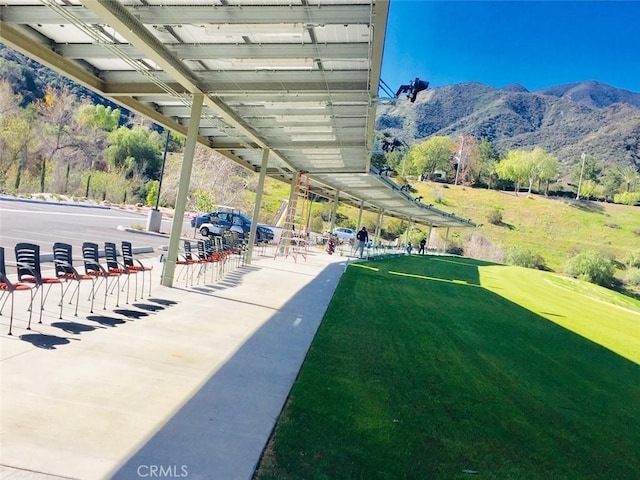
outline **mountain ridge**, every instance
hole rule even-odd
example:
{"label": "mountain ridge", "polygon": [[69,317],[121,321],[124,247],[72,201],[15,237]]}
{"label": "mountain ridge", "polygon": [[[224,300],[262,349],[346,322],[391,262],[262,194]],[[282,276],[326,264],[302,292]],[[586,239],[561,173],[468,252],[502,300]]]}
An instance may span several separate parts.
{"label": "mountain ridge", "polygon": [[433,135],[446,135],[456,137],[462,134],[490,140],[501,150],[528,149],[539,146],[559,157],[561,176],[566,177],[579,161],[581,153],[585,152],[607,166],[634,166],[640,173],[640,94],[595,81],[588,81],[547,88],[531,92],[519,84],[498,88],[474,82],[437,87],[420,93],[415,103],[411,104],[400,99],[393,104],[379,106],[376,122],[376,130],[401,139],[409,145],[420,142]]}

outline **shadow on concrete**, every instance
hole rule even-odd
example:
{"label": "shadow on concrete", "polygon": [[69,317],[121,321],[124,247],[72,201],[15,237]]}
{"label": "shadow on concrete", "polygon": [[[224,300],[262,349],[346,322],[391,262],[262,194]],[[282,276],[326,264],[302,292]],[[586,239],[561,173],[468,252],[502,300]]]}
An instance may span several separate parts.
{"label": "shadow on concrete", "polygon": [[178,304],[178,302],[172,300],[156,298],[149,298],[148,301],[156,303],[160,305],[166,306],[170,306]]}
{"label": "shadow on concrete", "polygon": [[139,319],[148,316],[149,314],[145,312],[127,309],[121,309],[115,309],[113,312],[116,314],[122,315],[130,319]]}
{"label": "shadow on concrete", "polygon": [[74,322],[52,322],[51,326],[62,330],[67,333],[76,334],[80,334],[86,332],[92,331],[96,329],[96,327],[90,325],[82,324]]}
{"label": "shadow on concrete", "polygon": [[133,303],[132,306],[139,309],[146,311],[153,312],[151,313],[161,311],[165,309],[165,307],[159,305],[151,304],[137,303]]}
{"label": "shadow on concrete", "polygon": [[126,323],[126,321],[120,318],[103,315],[90,315],[85,318],[88,320],[96,322],[104,326],[112,327],[116,327],[117,325],[121,325]]}
{"label": "shadow on concrete", "polygon": [[129,460],[116,470],[111,478],[128,480],[139,477],[140,467],[170,465],[182,472],[188,472],[188,478],[207,479],[217,478],[227,480],[251,478],[261,454],[300,369],[312,340],[320,324],[344,269],[342,262],[329,265],[258,329],[238,350],[177,412],[166,424],[135,452]]}
{"label": "shadow on concrete", "polygon": [[25,334],[18,337],[24,341],[30,343],[36,347],[43,349],[51,350],[55,350],[57,346],[69,344],[70,340],[67,338],[53,335],[41,334]]}

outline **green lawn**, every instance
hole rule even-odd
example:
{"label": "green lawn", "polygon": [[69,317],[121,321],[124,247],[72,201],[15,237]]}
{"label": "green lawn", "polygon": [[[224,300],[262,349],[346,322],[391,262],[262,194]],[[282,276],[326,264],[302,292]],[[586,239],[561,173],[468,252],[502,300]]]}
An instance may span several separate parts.
{"label": "green lawn", "polygon": [[600,288],[547,273],[453,257],[418,257],[414,256],[350,265],[342,278],[266,450],[256,479],[444,479],[469,478],[468,469],[485,479],[638,479],[640,470],[640,303]]}

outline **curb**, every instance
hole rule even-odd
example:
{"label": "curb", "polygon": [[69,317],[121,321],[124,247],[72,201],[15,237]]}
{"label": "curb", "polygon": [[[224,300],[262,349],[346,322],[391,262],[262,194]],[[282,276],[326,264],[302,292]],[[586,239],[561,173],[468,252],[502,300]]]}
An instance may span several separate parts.
{"label": "curb", "polygon": [[171,236],[168,234],[156,232],[152,232],[144,230],[134,229],[125,225],[121,225],[117,227],[117,230],[146,235],[160,237],[164,238],[168,238]]}
{"label": "curb", "polygon": [[90,204],[86,204],[63,202],[58,202],[54,201],[33,199],[21,198],[4,197],[0,197],[0,201],[15,202],[34,203],[52,205],[66,206],[84,208],[95,208],[100,209],[109,210],[112,208],[109,206]]}

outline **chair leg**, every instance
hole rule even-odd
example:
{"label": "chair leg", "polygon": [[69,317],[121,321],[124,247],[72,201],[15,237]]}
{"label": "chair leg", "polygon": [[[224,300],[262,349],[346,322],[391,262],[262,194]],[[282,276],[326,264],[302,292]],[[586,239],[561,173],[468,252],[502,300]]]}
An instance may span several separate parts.
{"label": "chair leg", "polygon": [[93,294],[94,291],[95,279],[91,279],[92,283],[92,287],[91,292],[92,292],[91,299],[91,304],[90,313],[94,313],[93,310],[94,304],[95,294]]}
{"label": "chair leg", "polygon": [[[145,279],[145,275],[146,273],[144,269],[141,269],[142,278],[141,281],[141,299],[145,298],[144,297],[144,291]],[[136,282],[136,288],[137,286],[137,280]]]}
{"label": "chair leg", "polygon": [[[10,325],[8,335],[12,335],[12,325],[14,309],[14,303],[13,292],[10,293],[11,298],[10,319]],[[0,314],[5,305],[7,300],[8,300],[8,295],[7,298],[3,303],[2,308],[0,308]]]}
{"label": "chair leg", "polygon": [[93,310],[94,300],[96,296],[98,290],[99,284],[99,279],[94,276],[93,278],[92,276],[92,285],[90,293],[88,300],[91,300],[92,304],[91,309],[91,313],[93,313]]}
{"label": "chair leg", "polygon": [[108,278],[105,276],[103,276],[102,281],[104,281],[105,285],[105,294],[104,299],[103,310],[106,310],[106,304],[108,292]]}
{"label": "chair leg", "polygon": [[76,298],[76,304],[74,316],[78,316],[79,297],[80,291],[81,280],[78,280],[78,282],[75,290]]}
{"label": "chair leg", "polygon": [[[30,313],[29,318],[27,329],[28,330],[30,330],[31,320],[32,322],[33,306],[34,300],[36,299],[37,291],[42,288],[41,287],[37,287],[33,289],[30,303],[29,308],[28,307]],[[40,313],[40,317],[41,317],[42,311],[41,309]],[[41,297],[42,299],[42,295],[41,293]]]}
{"label": "chair leg", "polygon": [[[3,291],[2,292],[2,297],[0,297],[0,299],[4,298],[4,300],[2,304],[2,306],[0,306],[0,315],[2,315],[2,312],[9,298],[9,296],[12,296],[12,292],[7,291],[9,290],[5,290]],[[6,295],[6,299],[5,297]]]}
{"label": "chair leg", "polygon": [[46,302],[46,295],[44,295],[44,288],[42,285],[40,288],[41,295],[40,304],[40,308],[39,319],[38,323],[42,324],[42,316],[45,300]]}
{"label": "chair leg", "polygon": [[59,315],[59,319],[62,319],[63,304],[62,299],[64,296],[64,288],[62,282],[60,282],[61,294],[60,311]]}

